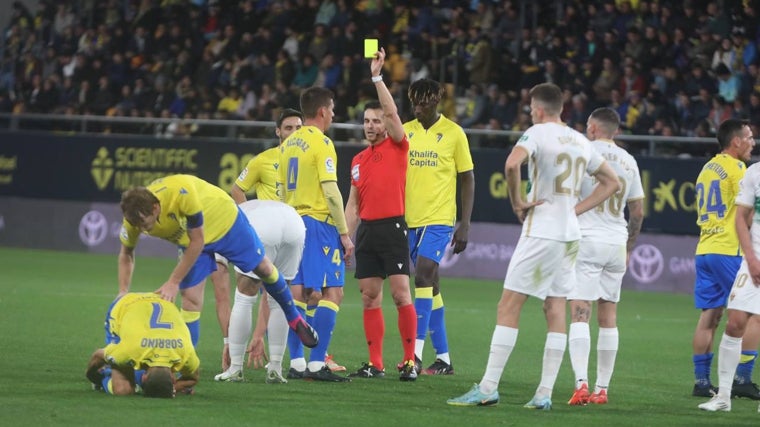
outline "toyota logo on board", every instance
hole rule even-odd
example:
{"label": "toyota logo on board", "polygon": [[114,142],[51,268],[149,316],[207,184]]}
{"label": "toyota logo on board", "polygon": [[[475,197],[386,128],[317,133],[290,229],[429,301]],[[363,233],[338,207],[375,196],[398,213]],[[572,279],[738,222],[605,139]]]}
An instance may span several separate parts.
{"label": "toyota logo on board", "polygon": [[631,274],[636,280],[642,283],[651,283],[658,279],[662,274],[664,267],[664,261],[663,256],[659,249],[653,245],[649,244],[643,244],[636,247],[631,253],[628,267]]}
{"label": "toyota logo on board", "polygon": [[85,214],[80,221],[79,228],[79,235],[82,242],[89,247],[96,246],[104,241],[108,234],[108,225],[107,220],[103,214],[95,209]]}

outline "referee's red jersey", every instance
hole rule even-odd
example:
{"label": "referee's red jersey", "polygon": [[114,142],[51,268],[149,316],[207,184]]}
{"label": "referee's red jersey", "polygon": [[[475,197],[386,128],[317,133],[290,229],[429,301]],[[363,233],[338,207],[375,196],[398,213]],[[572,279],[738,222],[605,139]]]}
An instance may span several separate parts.
{"label": "referee's red jersey", "polygon": [[405,135],[401,142],[395,144],[389,136],[378,144],[367,147],[353,158],[351,169],[351,183],[358,190],[359,218],[369,221],[400,216],[404,216],[405,191],[409,144]]}

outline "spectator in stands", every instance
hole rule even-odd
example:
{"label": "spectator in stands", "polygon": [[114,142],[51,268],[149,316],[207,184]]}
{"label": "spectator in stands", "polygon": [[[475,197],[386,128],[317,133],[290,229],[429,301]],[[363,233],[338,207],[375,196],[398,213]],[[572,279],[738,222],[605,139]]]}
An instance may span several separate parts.
{"label": "spectator in stands", "polygon": [[296,66],[296,73],[293,82],[294,85],[301,88],[307,88],[313,85],[317,77],[318,71],[318,66],[314,61],[314,57],[310,53],[306,53],[302,57],[300,61]]}
{"label": "spectator in stands", "polygon": [[737,98],[740,87],[739,88],[740,83],[738,79],[724,63],[719,63],[715,70],[715,73],[718,78],[718,95],[723,98],[726,102],[731,103]]}
{"label": "spectator in stands", "polygon": [[722,96],[718,95],[713,97],[712,98],[712,107],[709,113],[708,118],[711,128],[711,133],[716,133],[721,123],[729,119],[734,118],[734,112],[732,104],[728,103]]}
{"label": "spectator in stands", "polygon": [[623,73],[619,83],[619,90],[621,95],[626,98],[634,91],[638,93],[645,93],[647,85],[644,79],[639,73],[635,58],[630,58],[633,60],[631,64],[627,62],[623,69]]}
{"label": "spectator in stands", "polygon": [[488,118],[487,114],[489,106],[488,98],[485,94],[482,86],[473,83],[464,95],[468,100],[463,114],[458,117],[459,124],[464,128],[479,127],[477,126],[487,124]]}
{"label": "spectator in stands", "polygon": [[[550,80],[575,95],[585,94],[593,107],[612,103],[611,88],[619,90],[620,78],[610,85],[605,81],[614,67],[625,73],[621,53],[632,56],[645,88],[635,87],[643,95],[652,81],[663,95],[652,99],[654,111],[672,115],[676,124],[688,123],[682,133],[694,132],[703,100],[690,98],[689,119],[682,120],[678,93],[683,89],[688,96],[696,98],[702,88],[712,93],[727,84],[712,73],[714,58],[726,65],[743,87],[739,92],[744,110],[751,110],[750,94],[757,81],[757,47],[758,21],[754,2],[744,2],[741,8],[723,7],[720,2],[669,2],[655,1],[535,2],[529,6],[539,17],[556,16],[556,20],[543,20],[534,28],[528,14],[521,17],[516,2],[504,2],[492,7],[486,1],[472,9],[448,1],[435,7],[396,4],[399,18],[389,27],[394,6],[373,2],[287,0],[282,2],[229,1],[191,2],[181,8],[176,1],[39,2],[34,15],[20,2],[15,2],[8,17],[1,18],[5,37],[0,56],[0,90],[7,90],[7,101],[20,104],[16,110],[39,109],[39,97],[48,78],[59,95],[49,111],[61,111],[79,95],[81,81],[87,81],[79,104],[89,113],[105,112],[121,100],[120,91],[128,84],[141,117],[151,111],[158,115],[174,101],[173,87],[187,74],[197,91],[193,104],[206,105],[212,113],[221,98],[214,92],[222,87],[236,87],[240,92],[245,81],[259,96],[265,84],[273,93],[249,118],[267,120],[293,89],[314,85],[325,46],[342,68],[335,90],[348,96],[346,105],[356,105],[362,78],[351,70],[361,63],[361,42],[366,36],[391,37],[401,61],[389,88],[397,94],[421,75],[440,76],[453,85],[455,95],[462,96],[470,81],[514,91]],[[90,90],[105,76],[109,80],[112,97],[107,107],[92,104]],[[297,58],[310,50],[318,53],[305,68]],[[492,67],[479,65],[479,54],[490,50]],[[510,122],[499,122],[510,129],[517,119],[516,108]],[[403,102],[399,106],[402,117],[410,113]],[[172,90],[148,90],[157,84]],[[201,109],[188,109],[197,117]],[[41,77],[35,87],[35,74]]]}

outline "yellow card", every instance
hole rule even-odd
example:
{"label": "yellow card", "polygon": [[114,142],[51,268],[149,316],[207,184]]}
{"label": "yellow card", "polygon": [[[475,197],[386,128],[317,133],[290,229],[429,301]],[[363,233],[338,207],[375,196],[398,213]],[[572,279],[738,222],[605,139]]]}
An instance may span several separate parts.
{"label": "yellow card", "polygon": [[364,39],[364,58],[375,58],[375,53],[379,50],[378,45],[378,39]]}

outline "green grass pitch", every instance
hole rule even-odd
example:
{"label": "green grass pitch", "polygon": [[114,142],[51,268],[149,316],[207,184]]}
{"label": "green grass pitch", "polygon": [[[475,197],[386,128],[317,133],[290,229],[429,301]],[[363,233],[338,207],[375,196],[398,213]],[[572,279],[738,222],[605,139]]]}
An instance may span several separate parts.
{"label": "green grass pitch", "polygon": [[[220,371],[221,336],[215,315],[212,288],[207,286],[201,338],[198,350],[202,363],[201,381],[194,396],[181,396],[172,401],[138,397],[116,398],[92,391],[83,373],[90,352],[102,345],[104,312],[117,291],[116,256],[0,248],[0,425],[140,426],[175,425],[190,426],[232,426],[243,425],[280,426],[469,426],[514,425],[537,426],[639,426],[758,425],[757,402],[734,399],[732,413],[705,413],[696,408],[704,399],[689,396],[692,386],[691,341],[697,315],[689,295],[624,292],[619,309],[620,349],[610,391],[610,404],[602,406],[570,407],[566,403],[573,389],[573,376],[567,353],[554,392],[552,412],[526,410],[521,406],[530,399],[540,379],[545,326],[539,302],[531,299],[523,311],[517,346],[510,359],[500,384],[501,402],[495,407],[465,408],[446,406],[447,398],[466,392],[483,375],[495,319],[495,307],[501,291],[501,282],[443,278],[451,353],[456,375],[441,377],[422,376],[414,383],[399,382],[393,369],[401,354],[394,307],[386,291],[385,311],[386,325],[385,360],[388,376],[378,380],[358,380],[345,384],[328,384],[293,381],[284,385],[265,385],[263,370],[246,370],[246,383],[213,383],[213,375]],[[367,359],[360,298],[355,279],[348,282],[330,352],[351,371]],[[132,291],[153,291],[163,282],[176,261],[141,257],[138,252]],[[596,327],[592,325],[592,350],[591,377],[595,378]],[[435,353],[429,343],[425,348],[424,365],[431,363]],[[717,383],[717,367],[713,363],[713,380]]]}

